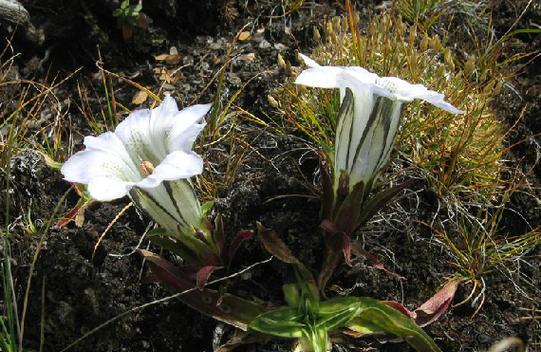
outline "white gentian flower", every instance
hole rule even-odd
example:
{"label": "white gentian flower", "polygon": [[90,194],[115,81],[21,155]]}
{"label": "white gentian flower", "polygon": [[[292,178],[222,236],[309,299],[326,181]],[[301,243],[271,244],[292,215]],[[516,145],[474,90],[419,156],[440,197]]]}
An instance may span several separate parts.
{"label": "white gentian flower", "polygon": [[205,125],[204,118],[212,104],[190,106],[180,111],[173,97],[167,96],[157,108],[136,110],[118,125],[114,132],[105,132],[97,137],[87,136],[84,140],[85,150],[77,152],[65,162],[61,170],[65,180],[86,185],[90,196],[99,201],[110,201],[130,194],[134,201],[145,210],[165,229],[178,233],[198,226],[202,223],[200,205],[187,178],[202,173],[203,159],[192,150],[193,143]]}
{"label": "white gentian flower", "polygon": [[399,123],[402,104],[418,98],[454,114],[463,113],[444,100],[444,95],[430,90],[420,84],[412,84],[396,77],[381,77],[360,67],[321,66],[307,56],[299,54],[309,68],[303,71],[297,78],[295,83],[308,86],[322,88],[340,88],[341,106],[336,134],[334,166],[335,174],[335,188],[342,173],[347,172],[349,179],[349,190],[362,181],[365,186],[371,184],[388,161]]}

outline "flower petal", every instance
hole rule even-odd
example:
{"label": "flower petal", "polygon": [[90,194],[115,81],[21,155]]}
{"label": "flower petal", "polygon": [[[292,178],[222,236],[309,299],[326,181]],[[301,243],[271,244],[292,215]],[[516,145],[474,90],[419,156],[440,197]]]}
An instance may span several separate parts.
{"label": "flower petal", "polygon": [[338,88],[339,86],[337,81],[337,77],[344,71],[343,68],[335,66],[320,66],[316,67],[309,68],[301,72],[297,77],[295,81],[296,84],[304,85],[312,87],[323,88]]}
{"label": "flower petal", "polygon": [[160,164],[156,166],[152,174],[148,176],[144,179],[137,183],[137,186],[143,188],[152,188],[158,186],[163,181],[168,181],[180,179],[185,179],[201,173],[203,168],[203,161],[201,157],[194,152],[175,151],[175,152],[169,154]]}
{"label": "flower petal", "polygon": [[298,54],[306,66],[311,67],[320,67],[320,65],[315,61],[309,57],[301,53]]}
{"label": "flower petal", "polygon": [[168,137],[168,151],[182,150],[186,152],[191,150],[196,138],[205,126],[204,117],[209,111],[213,104],[198,104],[186,108],[179,112],[175,117],[175,122]]}
{"label": "flower petal", "polygon": [[84,145],[88,148],[85,150],[91,150],[100,151],[105,153],[114,155],[119,158],[119,162],[125,163],[126,168],[126,172],[129,168],[130,172],[125,175],[127,178],[133,181],[140,179],[141,175],[139,171],[139,167],[134,163],[124,145],[115,133],[109,132],[105,132],[97,137],[91,136],[86,136],[84,139]]}
{"label": "flower petal", "polygon": [[104,176],[102,177],[98,177],[92,178],[88,184],[87,188],[89,193],[92,198],[96,200],[101,202],[110,201],[116,199],[121,198],[127,195],[129,191],[133,186],[133,182],[127,182],[115,177],[111,176]]}
{"label": "flower petal", "polygon": [[154,115],[158,117],[158,118],[162,118],[163,116],[174,115],[179,112],[179,110],[176,102],[175,99],[168,94],[166,94],[164,98],[160,104],[157,108],[152,109],[152,113],[153,117]]}
{"label": "flower petal", "polygon": [[449,103],[445,101],[443,94],[427,89],[423,84],[412,84],[406,81],[396,77],[382,77],[377,79],[376,84],[377,85],[376,92],[377,94],[405,102],[411,101],[415,99],[420,99],[449,112],[455,114],[463,113],[463,111],[459,110]]}
{"label": "flower petal", "polygon": [[339,77],[339,83],[341,87],[346,87],[352,90],[354,101],[354,116],[351,121],[351,126],[347,129],[343,131],[339,121],[337,128],[336,146],[343,145],[347,147],[346,171],[351,171],[357,151],[365,133],[374,105],[373,85],[366,84],[359,80],[348,71],[344,71]]}
{"label": "flower petal", "polygon": [[134,163],[138,165],[143,161],[146,160],[156,164],[165,156],[165,151],[161,150],[152,144],[150,133],[151,132],[150,123],[151,111],[147,109],[142,109],[134,111],[116,127],[115,132],[124,145]]}
{"label": "flower petal", "polygon": [[61,173],[64,175],[64,179],[70,182],[86,184],[90,182],[93,178],[104,176],[118,178],[127,181],[133,181],[132,175],[133,171],[116,155],[97,150],[85,150],[76,153],[66,161],[61,169]]}

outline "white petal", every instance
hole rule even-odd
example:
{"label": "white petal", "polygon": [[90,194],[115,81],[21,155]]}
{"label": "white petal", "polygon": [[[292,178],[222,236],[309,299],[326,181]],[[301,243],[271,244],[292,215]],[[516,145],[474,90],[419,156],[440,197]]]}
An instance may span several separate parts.
{"label": "white petal", "polygon": [[134,110],[125,120],[124,120],[119,124],[115,130],[115,134],[119,137],[134,163],[138,165],[144,160],[146,160],[156,164],[166,155],[166,151],[159,145],[155,145],[151,138],[151,111],[147,109]]}
{"label": "white petal", "polygon": [[114,152],[120,155],[126,152],[124,146],[118,136],[112,132],[105,132],[97,137],[93,136],[86,136],[84,139],[84,145],[88,148],[99,150],[107,152]]}
{"label": "white petal", "polygon": [[363,68],[355,66],[351,67],[344,67],[344,69],[349,75],[357,80],[362,83],[371,85],[376,83],[377,79],[379,78],[377,74],[371,72]]}
{"label": "white petal", "polygon": [[463,112],[444,100],[444,95],[428,89],[424,85],[418,84],[412,84],[396,77],[381,77],[376,82],[378,87],[376,90],[376,94],[405,102],[411,101],[415,99],[420,99],[454,114],[462,113]]}
{"label": "white petal", "polygon": [[298,53],[299,57],[303,60],[305,65],[309,67],[318,67],[320,66],[317,62],[305,55],[301,53]]}
{"label": "white petal", "polygon": [[126,182],[120,179],[113,177],[105,177],[98,177],[91,179],[88,185],[88,191],[91,197],[96,200],[101,202],[110,201],[116,199],[121,198],[127,195],[129,191],[133,186],[133,182]]}
{"label": "white petal", "polygon": [[134,175],[134,171],[118,156],[98,150],[85,150],[77,153],[70,157],[64,164],[61,171],[66,181],[86,184],[96,177],[112,177],[122,179],[128,181],[132,181],[138,179],[139,175]]}
{"label": "white petal", "polygon": [[85,184],[89,183],[90,175],[88,172],[88,167],[90,163],[90,166],[94,160],[95,162],[94,155],[97,152],[85,151],[80,151],[73,155],[65,162],[60,170],[66,181]]}
{"label": "white petal", "polygon": [[211,110],[212,104],[198,104],[187,107],[180,111],[176,117],[177,119],[181,118],[184,120],[192,121],[192,123],[198,123],[202,122],[205,115]]}
{"label": "white petal", "polygon": [[152,113],[157,115],[160,116],[173,115],[180,111],[179,110],[176,102],[175,99],[168,94],[166,94],[164,98],[158,107],[154,109],[152,109]]}
{"label": "white petal", "polygon": [[119,158],[132,172],[127,176],[131,179],[136,179],[140,177],[139,167],[134,163],[124,145],[115,133],[111,132],[105,132],[97,137],[91,136],[86,136],[84,140],[84,145],[88,148],[85,150],[95,150],[104,152],[108,154],[112,154]]}
{"label": "white petal", "polygon": [[168,136],[168,149],[170,152],[178,150],[182,150],[188,153],[192,148],[193,144],[199,134],[205,126],[204,117],[208,112],[212,105],[210,104],[199,104],[184,109],[175,116],[175,122]]}
{"label": "white petal", "polygon": [[201,173],[203,169],[203,161],[201,157],[194,152],[175,151],[175,152],[169,154],[160,164],[156,166],[152,174],[136,184],[137,186],[143,188],[152,188],[158,186],[162,181],[166,181],[181,179],[185,179]]}
{"label": "white petal", "polygon": [[463,111],[458,109],[448,102],[444,100],[444,96],[441,94],[437,94],[437,96],[432,95],[425,98],[424,99],[424,100],[437,107],[449,112],[453,114],[461,114],[465,112]]}
{"label": "white petal", "polygon": [[176,102],[171,96],[167,95],[159,106],[151,110],[149,137],[149,143],[155,151],[155,154],[161,159],[166,156],[168,152],[167,147],[167,139],[174,125],[177,121],[176,117],[179,112]]}
{"label": "white petal", "polygon": [[337,81],[337,77],[345,70],[343,68],[334,66],[321,66],[317,67],[309,68],[300,73],[297,77],[295,83],[312,87],[325,88],[338,88],[339,86]]}
{"label": "white petal", "polygon": [[347,160],[348,170],[349,172],[353,164],[356,151],[369,119],[374,106],[374,102],[373,85],[359,81],[356,77],[351,75],[350,72],[345,71],[340,75],[339,80],[340,86],[347,87],[352,90],[354,99],[354,117],[352,123],[351,130],[348,135],[337,135],[337,144],[345,144],[349,146],[348,153],[349,156]]}

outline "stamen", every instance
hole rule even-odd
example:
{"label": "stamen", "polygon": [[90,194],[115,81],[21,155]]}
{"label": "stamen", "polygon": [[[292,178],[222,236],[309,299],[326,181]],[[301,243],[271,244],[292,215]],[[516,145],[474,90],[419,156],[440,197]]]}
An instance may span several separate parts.
{"label": "stamen", "polygon": [[140,168],[143,174],[143,175],[148,176],[153,173],[154,169],[154,166],[150,161],[144,160],[140,163]]}

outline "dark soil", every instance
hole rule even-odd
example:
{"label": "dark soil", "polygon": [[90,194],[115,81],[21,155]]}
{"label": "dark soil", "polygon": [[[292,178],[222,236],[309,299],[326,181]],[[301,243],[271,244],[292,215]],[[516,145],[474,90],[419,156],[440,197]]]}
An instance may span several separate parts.
{"label": "dark soil", "polygon": [[[23,53],[15,62],[20,77],[40,79],[66,74],[82,66],[82,71],[54,92],[72,120],[74,150],[78,150],[83,136],[91,131],[77,107],[77,84],[97,92],[89,98],[97,112],[104,103],[96,64],[98,44],[105,68],[157,90],[163,83],[152,70],[176,68],[152,58],[176,46],[183,66],[176,80],[164,84],[184,107],[197,98],[202,102],[210,100],[217,88],[216,81],[204,92],[205,86],[224,64],[227,55],[233,59],[224,76],[223,102],[251,79],[236,103],[261,118],[270,110],[266,95],[288,77],[275,63],[278,53],[295,63],[295,51],[310,52],[312,28],[343,10],[334,2],[321,1],[282,17],[283,9],[271,1],[144,1],[144,12],[152,20],[146,30],[136,30],[131,39],[125,41],[112,14],[120,1],[23,1],[31,14],[33,24],[44,31],[45,41],[38,46],[19,35],[14,36],[15,51]],[[141,282],[148,268],[138,255],[132,253],[149,222],[132,208],[114,224],[93,255],[95,242],[126,203],[126,199],[107,204],[96,204],[87,210],[84,226],[52,227],[45,237],[32,279],[24,342],[25,351],[39,351],[41,328],[45,335],[44,351],[59,351],[100,324],[134,307],[171,294],[159,285]],[[233,182],[219,189],[214,211],[223,214],[227,232],[231,236],[243,229],[254,229],[257,221],[275,229],[304,263],[316,272],[321,265],[323,244],[318,223],[319,202],[316,197],[302,197],[298,194],[317,196],[317,153],[304,141],[294,136],[281,136],[241,123],[238,133],[253,147],[240,166]],[[332,282],[336,291],[349,290],[353,295],[400,301],[413,309],[429,298],[453,270],[449,259],[422,221],[429,222],[437,208],[434,194],[420,181],[413,187],[415,191],[384,211],[359,234],[368,250],[382,258],[388,268],[407,278],[403,283],[373,268],[361,260],[338,271]],[[539,288],[518,283],[523,293],[504,274],[497,272],[487,276],[486,300],[478,315],[470,304],[459,306],[425,329],[444,351],[483,351],[505,336],[517,336],[530,344],[530,351],[541,351],[541,322],[519,318],[529,315],[520,309],[540,308]],[[129,315],[97,331],[71,350],[76,351],[209,351],[228,340],[234,330],[200,314],[175,299]],[[29,210],[37,226],[46,224],[60,198],[70,187],[57,172],[48,168],[36,152],[26,150],[10,158],[11,189],[4,189],[0,199],[4,205],[9,192],[10,223],[1,222],[13,232],[12,257],[18,297],[23,297],[33,255],[40,237],[26,235],[21,220]],[[528,139],[511,150],[513,159],[525,170],[535,167],[531,176],[532,192],[537,195],[541,170],[537,164],[540,139],[532,137],[540,132],[540,66],[538,61],[526,67],[503,93],[495,108],[510,126],[527,106],[524,117],[508,144]],[[284,304],[280,285],[290,278],[290,268],[275,260],[223,284],[224,288],[241,296]],[[534,197],[517,193],[502,224],[513,230],[541,227],[541,206]],[[409,351],[405,343],[381,343],[373,338],[346,341],[333,347],[333,351]],[[232,273],[268,257],[255,238],[242,246],[229,272],[217,272],[218,276]],[[494,14],[498,30],[504,31],[516,19],[516,10],[506,1],[500,1]],[[518,270],[536,286],[541,282],[538,247]],[[219,172],[225,170],[229,146],[207,150],[206,156]],[[241,346],[238,351],[288,351],[289,341],[272,341],[267,344]],[[115,86],[115,97],[130,109],[134,88],[121,82]],[[522,35],[516,38],[516,50],[539,48],[540,36]],[[246,24],[253,37],[230,48],[236,32]],[[522,24],[541,23],[539,5],[532,6]],[[377,14],[379,2],[357,2],[364,15]],[[72,191],[60,205],[59,214],[65,213],[78,202]],[[470,286],[460,288],[454,303],[467,297]],[[11,36],[8,26],[0,26],[3,35]],[[71,152],[66,144],[64,157]]]}

